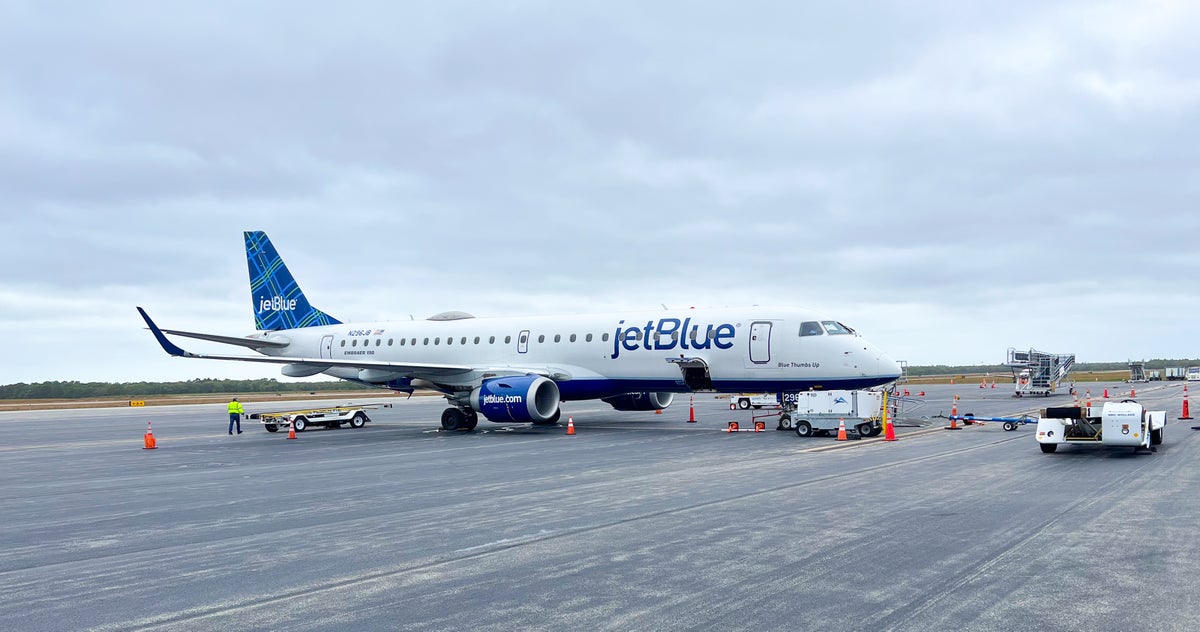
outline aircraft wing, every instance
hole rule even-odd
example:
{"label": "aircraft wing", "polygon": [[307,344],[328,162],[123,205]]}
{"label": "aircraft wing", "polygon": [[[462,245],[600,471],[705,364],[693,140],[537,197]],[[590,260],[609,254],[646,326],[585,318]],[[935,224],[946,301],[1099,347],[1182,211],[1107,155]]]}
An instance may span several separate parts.
{"label": "aircraft wing", "polygon": [[[199,354],[186,351],[168,340],[164,332],[150,318],[143,308],[139,307],[137,309],[160,344],[169,355],[180,357],[282,364],[295,364],[326,368],[339,367],[386,370],[421,376],[454,375],[478,369],[467,365],[427,364],[370,361],[362,360],[342,360],[327,358],[313,358],[289,356],[251,356],[208,354]],[[202,334],[190,336],[220,342],[227,338],[239,341],[230,344],[249,346],[243,342],[249,339]]]}
{"label": "aircraft wing", "polygon": [[247,337],[238,337],[173,330],[162,330],[163,333],[181,336],[256,349],[265,348],[281,348],[289,345],[290,341],[281,337],[271,338]]}

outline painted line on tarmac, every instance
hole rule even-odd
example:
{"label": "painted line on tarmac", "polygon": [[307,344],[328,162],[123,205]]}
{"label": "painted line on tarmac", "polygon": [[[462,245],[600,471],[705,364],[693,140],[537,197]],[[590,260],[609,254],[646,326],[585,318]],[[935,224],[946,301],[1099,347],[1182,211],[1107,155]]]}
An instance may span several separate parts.
{"label": "painted line on tarmac", "polygon": [[[850,440],[843,442],[838,442],[833,445],[821,446],[799,450],[803,453],[814,453],[845,449],[884,442],[883,437],[873,437],[868,439]],[[943,427],[933,427],[910,432],[907,432],[897,436],[897,442],[907,438],[913,438],[943,431]]]}
{"label": "painted line on tarmac", "polygon": [[[143,434],[133,439],[128,438],[86,441],[68,441],[50,444],[16,445],[0,446],[0,453],[8,453],[32,450],[42,450],[53,449],[127,445],[142,447],[144,443]],[[168,444],[181,441],[189,441],[199,439],[209,439],[214,442],[230,435],[223,434],[178,435],[155,433],[155,441],[161,449],[165,440]]]}

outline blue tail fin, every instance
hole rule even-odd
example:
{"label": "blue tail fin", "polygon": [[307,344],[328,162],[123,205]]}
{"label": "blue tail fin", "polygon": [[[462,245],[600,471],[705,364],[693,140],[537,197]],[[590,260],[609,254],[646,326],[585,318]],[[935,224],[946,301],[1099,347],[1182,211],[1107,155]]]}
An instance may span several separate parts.
{"label": "blue tail fin", "polygon": [[246,231],[244,235],[256,328],[260,330],[276,330],[336,324],[340,321],[311,306],[267,236],[263,231]]}

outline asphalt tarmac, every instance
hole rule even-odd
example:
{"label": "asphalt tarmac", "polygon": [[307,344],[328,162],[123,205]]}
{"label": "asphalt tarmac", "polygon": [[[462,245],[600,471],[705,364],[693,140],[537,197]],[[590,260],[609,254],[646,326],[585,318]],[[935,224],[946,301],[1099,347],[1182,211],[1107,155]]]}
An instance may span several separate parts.
{"label": "asphalt tarmac", "polygon": [[[475,433],[439,432],[440,398],[383,397],[365,429],[309,429],[293,441],[247,421],[242,435],[228,436],[223,405],[0,413],[0,521],[0,630],[692,630],[1200,630],[1200,519],[1197,421],[1179,421],[1183,383],[1136,384],[1138,402],[1169,413],[1165,441],[1156,453],[1073,445],[1042,455],[1029,425],[1006,433],[997,422],[945,432],[955,393],[958,413],[1013,415],[1072,402],[1069,395],[1015,400],[1009,387],[912,386],[895,442],[796,436],[793,432],[724,433],[728,420],[750,428],[754,411],[733,411],[709,394],[695,398],[697,423],[688,423],[688,399],[680,397],[664,414],[617,412],[598,402],[567,402],[577,432],[484,422]],[[141,449],[147,421],[152,421],[158,450]],[[1108,384],[1111,398],[1128,397],[1129,385]],[[247,405],[248,412],[287,409],[279,406]],[[1097,402],[1105,385],[1091,386]]]}

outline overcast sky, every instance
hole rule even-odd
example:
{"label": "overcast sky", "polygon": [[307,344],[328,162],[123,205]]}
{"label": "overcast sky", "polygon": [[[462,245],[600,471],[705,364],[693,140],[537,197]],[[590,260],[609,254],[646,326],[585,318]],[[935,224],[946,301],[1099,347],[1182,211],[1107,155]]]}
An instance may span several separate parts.
{"label": "overcast sky", "polygon": [[1200,203],[1200,5],[1193,2],[606,2],[0,2],[0,380],[0,384],[52,380],[125,381],[278,376],[278,367],[168,358],[133,309],[142,304],[162,327],[237,335],[254,332],[241,231],[266,230],[314,304],[344,321],[407,320],[454,308],[487,317],[668,307],[779,304],[812,307],[848,323],[895,357],[915,365],[1001,363],[1010,347],[1076,354],[1080,361],[1200,357],[1197,335]]}

